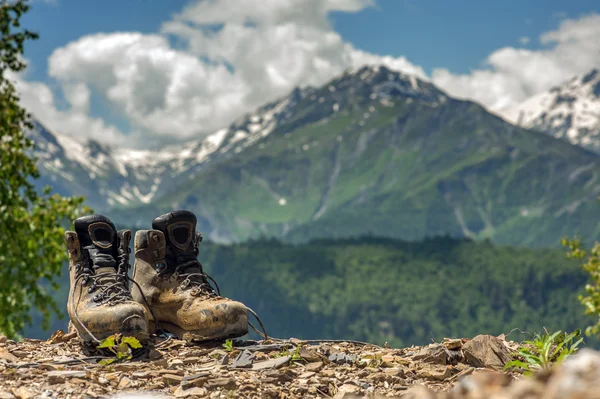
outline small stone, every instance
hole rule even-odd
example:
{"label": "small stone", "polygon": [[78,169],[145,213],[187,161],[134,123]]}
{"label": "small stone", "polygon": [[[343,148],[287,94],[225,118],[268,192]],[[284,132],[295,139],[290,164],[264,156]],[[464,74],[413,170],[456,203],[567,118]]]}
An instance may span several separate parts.
{"label": "small stone", "polygon": [[144,372],[136,372],[132,373],[132,377],[143,379],[150,377],[150,372],[146,371],[142,371]]}
{"label": "small stone", "polygon": [[227,354],[221,359],[220,364],[224,366],[228,365],[230,358],[230,356],[231,355]]}
{"label": "small stone", "polygon": [[158,375],[165,374],[175,375],[178,376],[184,376],[185,374],[185,370],[180,369],[176,370],[162,369],[154,372]]}
{"label": "small stone", "polygon": [[318,353],[314,351],[304,347],[301,347],[299,351],[299,355],[305,360],[309,362],[316,362],[321,360],[321,358]]}
{"label": "small stone", "polygon": [[414,355],[413,360],[420,360],[427,363],[440,364],[445,365],[447,362],[447,353],[444,345],[437,344],[431,345],[422,349]]}
{"label": "small stone", "polygon": [[122,390],[123,389],[127,388],[133,385],[132,380],[125,376],[121,378],[118,384],[117,388]]}
{"label": "small stone", "polygon": [[4,344],[5,343],[7,342],[7,337],[3,335],[0,335],[0,343]]}
{"label": "small stone", "polygon": [[309,372],[305,372],[298,376],[299,379],[308,379],[315,375],[317,373],[308,371]]}
{"label": "small stone", "polygon": [[353,384],[344,384],[338,388],[340,392],[349,393],[357,393],[360,391],[360,387],[357,386]]}
{"label": "small stone", "polygon": [[111,373],[107,373],[103,376],[110,382],[116,382],[120,379],[121,373],[122,372],[115,372]]}
{"label": "small stone", "polygon": [[[6,391],[0,390],[0,399],[14,399],[15,397],[16,396],[11,393]],[[2,337],[1,335],[0,337]]]}
{"label": "small stone", "polygon": [[446,348],[453,350],[460,349],[462,346],[462,340],[460,339],[445,339],[443,343]]}
{"label": "small stone", "polygon": [[381,357],[382,365],[384,367],[392,367],[395,361],[395,356],[391,355],[385,355]]}
{"label": "small stone", "polygon": [[202,362],[202,358],[198,357],[190,357],[183,359],[183,363],[187,365],[189,364],[193,364],[200,363]]}
{"label": "small stone", "polygon": [[210,373],[206,372],[205,372],[203,373],[202,373],[191,375],[184,377],[181,383],[181,386],[185,388],[194,387],[200,387],[204,385],[208,380],[209,376],[210,378]]}
{"label": "small stone", "polygon": [[404,372],[403,369],[399,368],[387,368],[383,370],[384,373],[391,376],[403,377],[404,376]]}
{"label": "small stone", "polygon": [[420,378],[429,379],[440,381],[442,381],[452,376],[452,373],[450,367],[442,366],[430,366],[422,369],[417,372],[417,376]]}
{"label": "small stone", "polygon": [[323,365],[323,363],[321,362],[314,362],[306,365],[305,368],[308,371],[317,372],[322,369]]}
{"label": "small stone", "polygon": [[321,371],[320,374],[325,377],[331,378],[335,376],[335,371],[330,369],[326,369]]}
{"label": "small stone", "polygon": [[115,371],[127,372],[140,369],[144,366],[139,363],[120,363],[113,366]]}
{"label": "small stone", "polygon": [[10,363],[13,363],[18,361],[19,360],[18,357],[13,354],[6,349],[4,348],[0,348],[0,359],[3,359]]}
{"label": "small stone", "polygon": [[216,378],[206,382],[205,386],[209,389],[219,388],[223,388],[228,390],[232,390],[236,388],[237,386],[236,382],[234,378]]}
{"label": "small stone", "polygon": [[251,352],[247,350],[243,350],[235,359],[232,367],[235,368],[252,368],[253,360],[255,357],[254,353]]}
{"label": "small stone", "polygon": [[339,353],[334,353],[329,356],[329,360],[334,363],[339,364],[353,364],[356,360],[357,359],[356,355],[342,353],[338,352]]}
{"label": "small stone", "polygon": [[468,364],[474,367],[481,368],[490,368],[498,370],[503,370],[505,364],[511,360],[511,354],[509,350],[499,338],[489,335],[480,335],[463,345],[462,349]]}
{"label": "small stone", "polygon": [[208,393],[207,389],[205,388],[194,387],[189,389],[184,389],[184,388],[180,386],[174,393],[175,398],[183,398],[192,396],[205,397]]}
{"label": "small stone", "polygon": [[183,377],[178,375],[172,374],[166,374],[162,376],[162,380],[167,386],[172,385],[177,385],[181,383],[183,379]]}
{"label": "small stone", "polygon": [[35,392],[23,386],[11,390],[14,396],[18,399],[30,399],[36,397],[37,395]]}
{"label": "small stone", "polygon": [[52,371],[47,374],[49,384],[55,384],[62,383],[71,378],[86,378],[86,372],[82,371],[72,371],[68,370],[66,371]]}
{"label": "small stone", "polygon": [[12,351],[12,354],[17,357],[20,358],[24,358],[28,356],[30,354],[26,351],[16,350],[17,351]]}
{"label": "small stone", "polygon": [[174,359],[170,361],[169,364],[168,368],[171,369],[176,369],[180,368],[184,366],[184,362],[182,360],[178,359]]}

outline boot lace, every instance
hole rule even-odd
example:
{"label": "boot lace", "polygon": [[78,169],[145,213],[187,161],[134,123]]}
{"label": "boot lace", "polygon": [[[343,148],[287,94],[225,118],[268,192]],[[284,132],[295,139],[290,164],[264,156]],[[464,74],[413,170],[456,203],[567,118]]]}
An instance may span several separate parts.
{"label": "boot lace", "polygon": [[[119,250],[118,259],[118,263],[111,255],[102,253],[96,253],[96,250],[92,248],[85,248],[84,253],[86,257],[81,263],[75,265],[75,270],[77,274],[76,282],[82,280],[82,286],[88,286],[88,293],[96,293],[92,298],[93,301],[100,304],[105,303],[110,306],[133,299],[129,290],[128,278],[127,274],[128,270],[128,253]],[[98,273],[99,268],[112,268],[116,270],[115,272],[104,272]]]}
{"label": "boot lace", "polygon": [[[198,252],[198,243],[196,242],[193,250],[183,252],[176,255],[171,252],[170,248],[167,247],[165,259],[168,266],[167,270],[163,270],[165,275],[168,271],[173,270],[169,277],[174,280],[181,279],[180,286],[183,289],[190,289],[190,293],[195,296],[203,296],[213,298],[217,298],[221,296],[220,289],[216,281],[210,276],[204,272],[201,263],[197,260]],[[209,280],[213,283],[215,287],[210,284]]]}

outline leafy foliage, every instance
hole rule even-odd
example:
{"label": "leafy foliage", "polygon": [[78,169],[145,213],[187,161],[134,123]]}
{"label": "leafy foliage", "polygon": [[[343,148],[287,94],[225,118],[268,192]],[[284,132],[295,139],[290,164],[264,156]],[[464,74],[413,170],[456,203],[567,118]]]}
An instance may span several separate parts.
{"label": "leafy foliage", "polygon": [[579,346],[583,341],[579,330],[569,334],[558,331],[550,335],[547,331],[542,335],[536,334],[532,340],[524,341],[524,346],[518,350],[515,355],[517,358],[509,362],[505,365],[505,369],[515,368],[523,370],[525,374],[529,374],[535,371],[551,368],[554,364],[561,362],[576,352]]}
{"label": "leafy foliage", "polygon": [[582,267],[588,274],[592,282],[585,285],[586,296],[580,294],[579,299],[581,303],[585,308],[585,314],[596,317],[596,322],[586,328],[586,335],[598,335],[600,332],[600,243],[596,242],[589,252],[584,249],[581,238],[579,237],[573,239],[562,239],[562,245],[568,248],[567,257],[573,259],[584,261]]}
{"label": "leafy foliage", "polygon": [[233,341],[229,339],[227,339],[222,345],[227,352],[233,352],[234,348],[233,345]]}
{"label": "leafy foliage", "polygon": [[[60,222],[77,217],[83,198],[64,198],[56,194],[52,195],[49,187],[44,188],[42,193],[37,192],[30,180],[40,177],[34,159],[29,155],[34,145],[25,135],[25,130],[32,128],[27,112],[20,106],[15,87],[9,79],[9,74],[21,72],[26,66],[22,58],[25,41],[38,38],[36,34],[27,30],[20,30],[20,18],[30,8],[26,2],[21,0],[13,2],[0,1],[0,218],[0,315],[0,332],[15,337],[31,319],[29,311],[32,306],[40,310],[43,324],[48,325],[50,312],[58,309],[48,288],[58,289],[56,277],[60,272],[65,256],[62,238],[64,231]],[[48,284],[39,284],[44,279]]]}
{"label": "leafy foliage", "polygon": [[135,337],[123,336],[119,334],[115,335],[112,335],[101,341],[97,347],[99,349],[104,349],[112,352],[115,356],[114,358],[104,359],[99,362],[100,364],[105,365],[111,364],[115,362],[119,362],[131,360],[133,355],[133,349],[143,348],[141,344]]}

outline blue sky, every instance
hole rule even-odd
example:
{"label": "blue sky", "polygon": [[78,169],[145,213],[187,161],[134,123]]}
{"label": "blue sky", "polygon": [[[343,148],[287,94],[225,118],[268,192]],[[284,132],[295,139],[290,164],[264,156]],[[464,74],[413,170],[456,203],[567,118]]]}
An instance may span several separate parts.
{"label": "blue sky", "polygon": [[[266,101],[285,94],[292,86],[323,83],[349,65],[384,62],[399,70],[432,80],[451,94],[476,100],[494,110],[509,106],[572,75],[600,65],[600,59],[587,54],[594,45],[596,18],[600,21],[598,1],[588,0],[565,1],[553,0],[506,1],[382,0],[341,0],[246,0],[236,3],[231,0],[113,0],[93,1],[71,0],[34,0],[32,9],[23,21],[25,26],[40,33],[41,39],[26,46],[26,57],[31,61],[22,90],[47,89],[46,104],[25,104],[54,130],[80,135],[83,116],[96,127],[88,133],[113,140],[122,135],[141,138],[188,137],[206,134]],[[164,74],[164,84],[135,98],[135,92],[150,85],[133,81],[146,79],[144,74],[126,74],[128,67],[124,59],[130,59],[136,71],[146,71],[151,84]],[[168,100],[164,93],[180,72],[191,82],[180,97]],[[232,75],[202,63],[206,58],[235,68]],[[256,48],[256,56],[264,61],[264,66],[247,54],[244,48]],[[306,10],[308,3],[316,9],[326,2],[331,12]],[[205,82],[224,79],[221,92]],[[256,21],[256,29],[245,31],[244,19]],[[224,27],[218,36],[207,34],[207,27]],[[537,67],[548,73],[531,83]],[[565,55],[581,52],[582,60],[567,60]],[[334,35],[330,42],[321,41],[319,36]],[[24,95],[24,101],[34,102],[36,95]],[[112,46],[118,46],[118,51],[103,55]],[[317,66],[310,64],[315,57],[323,61]],[[549,39],[541,44],[540,37],[549,33]],[[188,65],[186,71],[170,65]],[[281,7],[271,13],[269,4]],[[166,104],[171,100],[178,105],[170,108]],[[268,40],[270,49],[259,47]],[[181,101],[185,101],[186,112],[181,111]],[[494,81],[495,87],[482,87]],[[178,121],[170,125],[164,119]],[[386,61],[381,56],[392,56]]]}

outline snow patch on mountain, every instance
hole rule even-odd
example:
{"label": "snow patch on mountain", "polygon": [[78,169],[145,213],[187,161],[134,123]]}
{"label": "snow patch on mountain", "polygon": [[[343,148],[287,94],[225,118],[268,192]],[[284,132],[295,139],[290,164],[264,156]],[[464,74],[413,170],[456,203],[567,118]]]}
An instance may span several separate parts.
{"label": "snow patch on mountain", "polygon": [[595,69],[587,73],[576,77],[543,93],[537,94],[524,102],[501,113],[506,120],[520,126],[546,132],[556,137],[565,139],[572,143],[600,153],[600,69]]}

